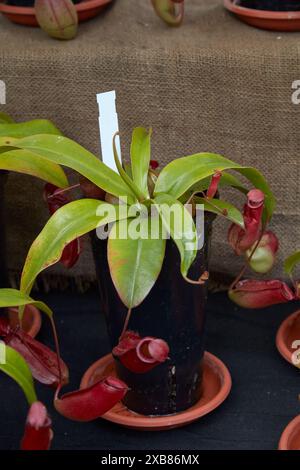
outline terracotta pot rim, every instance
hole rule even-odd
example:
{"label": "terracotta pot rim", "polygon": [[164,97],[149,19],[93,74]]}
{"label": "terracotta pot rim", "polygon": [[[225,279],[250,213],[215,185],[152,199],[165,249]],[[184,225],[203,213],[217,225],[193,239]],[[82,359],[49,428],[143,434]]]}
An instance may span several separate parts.
{"label": "terracotta pot rim", "polygon": [[[14,14],[28,16],[35,16],[35,11],[34,7],[21,7],[10,5],[4,4],[4,0],[0,0],[0,12],[7,14]],[[95,8],[100,6],[104,6],[113,0],[83,0],[82,2],[74,6],[78,12],[84,11]]]}
{"label": "terracotta pot rim", "polygon": [[258,10],[245,7],[236,4],[234,0],[224,0],[224,6],[230,11],[240,16],[263,19],[268,20],[289,20],[300,19],[300,12],[290,11],[281,12],[269,10]]}
{"label": "terracotta pot rim", "polygon": [[289,444],[290,438],[292,438],[295,431],[296,430],[298,429],[300,435],[300,415],[299,415],[291,421],[287,426],[283,432],[280,439],[279,443],[278,450],[293,450],[289,448]]}
{"label": "terracotta pot rim", "polygon": [[[25,329],[26,333],[32,337],[33,338],[35,338],[39,332],[41,327],[42,321],[40,312],[35,306],[31,305],[27,305],[24,312],[24,316],[28,315],[30,316],[32,320],[29,325],[31,325],[29,329]],[[15,312],[17,308],[11,308],[10,307],[9,312]]]}
{"label": "terracotta pot rim", "polygon": [[[209,352],[205,352],[204,356],[207,366],[211,368],[220,379],[221,384],[218,392],[210,401],[203,405],[197,407],[197,404],[187,410],[175,414],[163,416],[145,416],[129,411],[130,415],[126,414],[122,415],[113,410],[114,408],[101,417],[104,419],[126,427],[130,427],[143,430],[159,430],[177,427],[190,423],[211,412],[223,403],[228,396],[231,390],[232,384],[231,376],[225,364],[218,358]],[[90,380],[97,368],[112,361],[112,355],[108,354],[91,365],[85,373],[80,384],[80,388],[84,388],[88,387]]]}
{"label": "terracotta pot rim", "polygon": [[291,326],[300,315],[300,310],[297,310],[297,311],[290,315],[283,321],[278,330],[276,336],[276,346],[279,352],[284,359],[288,362],[293,365],[292,362],[292,356],[291,352],[286,344],[284,340],[285,332],[286,334],[287,330],[291,328]]}

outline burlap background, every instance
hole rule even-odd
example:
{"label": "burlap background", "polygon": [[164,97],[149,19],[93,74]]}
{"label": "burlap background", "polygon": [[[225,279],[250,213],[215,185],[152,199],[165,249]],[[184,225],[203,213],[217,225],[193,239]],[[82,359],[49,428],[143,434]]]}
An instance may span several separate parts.
{"label": "burlap background", "polygon": [[[7,84],[7,105],[0,107],[20,120],[42,117],[51,119],[67,134],[94,152],[99,153],[98,116],[95,93],[116,88],[118,98],[117,103],[122,134],[123,155],[127,152],[131,129],[137,125],[152,126],[154,130],[153,141],[153,157],[164,164],[175,158],[201,151],[219,152],[236,161],[258,167],[269,179],[278,199],[278,207],[272,224],[281,240],[281,250],[276,274],[280,275],[282,258],[300,246],[300,215],[299,200],[300,106],[293,105],[291,99],[293,81],[300,78],[300,61],[299,56],[300,34],[270,33],[251,28],[241,23],[223,9],[222,0],[187,0],[185,21],[181,29],[170,29],[155,16],[149,0],[118,0],[105,14],[91,22],[81,25],[78,37],[72,42],[59,42],[46,37],[42,31],[14,25],[0,17],[0,78]],[[29,177],[10,175],[7,187],[8,260],[11,274],[18,273],[29,245],[45,222],[47,215],[41,199],[41,183]],[[212,268],[223,273],[235,273],[239,263],[227,247],[225,224],[218,221],[214,236]],[[73,272],[63,272],[68,276],[76,274],[77,283],[94,279],[94,269],[88,249]]]}

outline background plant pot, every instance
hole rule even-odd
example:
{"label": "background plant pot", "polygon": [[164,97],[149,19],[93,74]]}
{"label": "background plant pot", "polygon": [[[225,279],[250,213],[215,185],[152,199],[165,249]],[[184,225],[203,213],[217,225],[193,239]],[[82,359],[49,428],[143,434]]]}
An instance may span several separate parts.
{"label": "background plant pot", "polygon": [[[23,0],[26,1],[27,6],[17,6],[16,4],[18,0],[10,0],[10,2],[15,1],[15,4],[9,3],[5,0],[0,0],[0,12],[5,16],[11,21],[15,23],[24,25],[29,26],[38,26],[38,24],[35,15],[35,11],[33,6],[28,6],[29,1]],[[79,22],[86,21],[96,16],[104,10],[113,0],[77,0],[76,4],[76,8],[78,15]]]}
{"label": "background plant pot", "polygon": [[239,0],[238,2],[235,0],[224,0],[224,5],[227,9],[238,17],[242,21],[252,26],[263,29],[275,31],[300,31],[300,0],[290,1],[275,0],[272,2],[273,6],[271,6],[271,0]]}
{"label": "background plant pot", "polygon": [[243,7],[261,10],[276,11],[300,11],[300,0],[284,0],[286,1],[280,0],[239,0],[237,3]]}
{"label": "background plant pot", "polygon": [[294,313],[285,319],[278,330],[276,337],[276,345],[279,352],[288,362],[292,364],[293,354],[297,354],[298,347],[293,347],[296,342],[300,340],[300,312],[299,310]]}
{"label": "background plant pot", "polygon": [[[204,349],[205,306],[206,302],[207,290],[206,286],[195,286],[184,281],[180,273],[180,259],[177,248],[172,241],[167,241],[166,255],[161,273],[155,285],[148,296],[142,304],[133,310],[128,329],[136,331],[142,336],[152,336],[164,339],[170,347],[170,359],[145,374],[136,374],[129,371],[116,359],[116,365],[118,376],[127,383],[130,389],[123,402],[130,409],[143,415],[163,415],[172,414],[187,409],[195,404],[201,398],[202,374],[202,364]],[[107,259],[107,243],[96,238],[94,233],[92,239],[93,249],[99,283],[103,311],[105,312],[112,347],[116,346],[124,324],[127,310],[119,298],[111,279]],[[193,279],[197,279],[207,268],[209,246],[211,235],[212,218],[207,216],[204,249],[200,250],[189,274]]]}
{"label": "background plant pot", "polygon": [[[5,3],[9,5],[15,6],[28,7],[33,7],[35,2],[35,0],[6,0]],[[80,3],[83,0],[72,0],[74,4]]]}
{"label": "background plant pot", "polygon": [[289,424],[285,429],[281,437],[279,444],[278,450],[300,450],[300,415],[299,415],[292,421]]}

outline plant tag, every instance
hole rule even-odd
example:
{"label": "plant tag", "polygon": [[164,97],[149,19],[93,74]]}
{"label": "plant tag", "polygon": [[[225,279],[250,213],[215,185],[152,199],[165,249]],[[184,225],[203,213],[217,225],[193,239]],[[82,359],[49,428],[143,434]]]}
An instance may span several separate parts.
{"label": "plant tag", "polygon": [[[117,172],[117,168],[115,164],[113,150],[113,137],[115,133],[119,131],[118,118],[116,110],[116,93],[114,90],[108,92],[97,94],[97,100],[99,108],[99,122],[100,136],[102,159],[103,163],[104,163],[113,170]],[[119,157],[121,157],[120,139],[118,135],[116,139],[116,144]]]}

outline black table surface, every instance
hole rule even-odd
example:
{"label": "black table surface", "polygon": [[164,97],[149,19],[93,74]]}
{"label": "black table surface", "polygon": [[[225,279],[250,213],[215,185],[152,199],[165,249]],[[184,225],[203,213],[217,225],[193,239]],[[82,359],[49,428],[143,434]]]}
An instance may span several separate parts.
{"label": "black table surface", "polygon": [[[51,410],[54,432],[53,449],[126,450],[215,450],[220,449],[235,450],[239,449],[254,450],[276,449],[281,433],[290,420],[300,413],[300,404],[298,400],[300,389],[299,370],[285,362],[275,348],[275,336],[280,323],[300,305],[293,303],[256,311],[239,309],[230,302],[224,293],[209,295],[207,315],[206,349],[223,360],[231,372],[233,384],[231,393],[225,402],[212,413],[185,427],[169,431],[157,432],[140,432],[123,428],[100,419],[90,423],[79,423],[68,421],[56,413],[51,404],[53,392],[45,387],[37,385],[38,396]],[[41,296],[54,309],[61,342],[62,356],[70,367],[71,379],[68,390],[78,388],[82,375],[89,365],[109,351],[109,347],[104,319],[101,311],[97,292],[90,292],[82,295],[71,293],[53,293]],[[22,392],[11,379],[1,375],[0,382],[0,449],[17,449],[22,435],[27,411],[27,404]],[[51,332],[45,319],[38,339],[50,344]]]}

